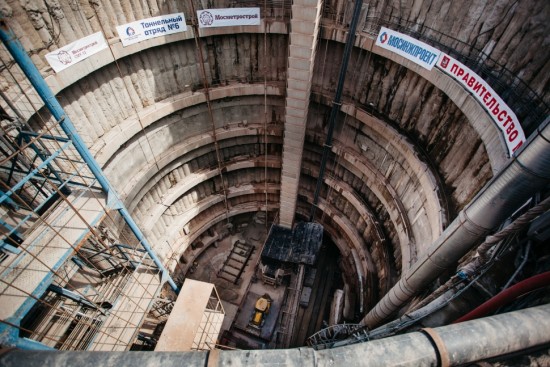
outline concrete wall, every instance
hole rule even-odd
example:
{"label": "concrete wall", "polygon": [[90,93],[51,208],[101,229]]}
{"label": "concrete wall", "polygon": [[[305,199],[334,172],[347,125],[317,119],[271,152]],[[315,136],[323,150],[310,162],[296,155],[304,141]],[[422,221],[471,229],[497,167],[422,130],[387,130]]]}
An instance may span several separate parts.
{"label": "concrete wall", "polygon": [[[200,71],[200,62],[192,30],[123,48],[113,30],[116,25],[155,15],[182,11],[191,15],[188,2],[136,3],[122,1],[76,2],[39,0],[32,2],[0,2],[0,9],[31,54],[83,137],[162,257],[171,245],[180,254],[213,225],[245,212],[277,211],[283,136],[285,85],[287,81],[288,29],[289,19],[269,11],[270,18],[259,27],[238,27],[201,31],[201,45],[221,162],[217,158]],[[373,291],[364,293],[365,306],[375,302],[439,235],[445,226],[508,159],[497,130],[477,102],[448,77],[436,70],[429,72],[372,45],[372,25],[364,17],[351,59],[344,94],[344,103],[320,200],[324,223],[343,254],[348,284]],[[479,48],[517,74],[549,100],[544,86],[548,83],[548,51],[540,47],[546,40],[549,6],[544,2],[530,1],[511,3],[477,1],[467,7],[441,0],[404,3],[397,1],[373,1],[368,14],[400,16],[403,21],[415,22],[417,30],[433,35],[447,34],[441,41],[461,50],[464,41]],[[305,217],[310,204],[325,135],[327,113],[334,90],[351,2],[329,0],[325,6],[315,63],[296,212]],[[111,48],[56,75],[44,61],[44,54],[88,34],[102,30]],[[37,102],[33,107],[27,104],[6,69],[0,76],[0,87],[13,98],[36,130],[48,116]],[[224,170],[224,183],[216,167],[219,162]],[[212,6],[225,7],[228,2],[218,1]]]}

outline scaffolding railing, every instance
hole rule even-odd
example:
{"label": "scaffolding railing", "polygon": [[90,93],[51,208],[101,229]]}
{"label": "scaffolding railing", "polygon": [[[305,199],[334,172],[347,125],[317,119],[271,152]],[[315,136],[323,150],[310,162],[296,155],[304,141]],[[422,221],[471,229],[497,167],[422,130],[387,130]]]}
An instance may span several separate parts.
{"label": "scaffolding railing", "polygon": [[201,321],[199,324],[196,335],[190,350],[211,350],[216,348],[219,335],[224,318],[225,312],[220,298],[215,287],[213,287],[211,294],[203,313]]}
{"label": "scaffolding railing", "polygon": [[[8,87],[1,93],[0,110],[0,345],[32,349],[66,349],[127,350],[137,336],[141,324],[166,280],[176,291],[177,288],[160,261],[127,212],[57,101],[10,31],[1,23],[0,32],[4,45],[26,65],[23,70],[1,46],[0,59],[3,66],[0,78]],[[45,103],[53,115],[45,114],[42,108]]]}

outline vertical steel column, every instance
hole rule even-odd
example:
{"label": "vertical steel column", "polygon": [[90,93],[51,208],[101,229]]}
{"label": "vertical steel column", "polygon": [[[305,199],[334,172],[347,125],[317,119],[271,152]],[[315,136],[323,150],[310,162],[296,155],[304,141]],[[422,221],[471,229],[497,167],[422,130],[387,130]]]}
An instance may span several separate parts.
{"label": "vertical steel column", "polygon": [[157,266],[162,271],[163,277],[177,294],[179,289],[158,257],[136,224],[104,174],[101,168],[92,155],[78,134],[72,122],[65,112],[55,96],[26,52],[21,44],[6,23],[4,19],[0,19],[0,38],[12,56],[29,80],[55,119],[60,122],[60,126],[67,135],[94,175],[103,189],[108,195],[112,206],[118,210],[138,240]]}
{"label": "vertical steel column", "polygon": [[339,74],[339,78],[337,88],[333,102],[330,116],[327,137],[323,149],[323,153],[313,201],[310,217],[310,221],[314,221],[314,218],[318,202],[321,187],[323,182],[324,174],[329,154],[332,148],[332,138],[338,112],[340,111],[342,94],[350,56],[354,45],[355,38],[355,34],[359,17],[361,12],[362,0],[356,0],[353,14],[348,33],[348,39],[345,45],[342,62]]}

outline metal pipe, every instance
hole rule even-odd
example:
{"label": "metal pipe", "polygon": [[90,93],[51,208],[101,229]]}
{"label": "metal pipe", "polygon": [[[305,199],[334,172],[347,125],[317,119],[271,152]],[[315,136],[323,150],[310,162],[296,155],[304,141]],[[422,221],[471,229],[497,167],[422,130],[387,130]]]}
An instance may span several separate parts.
{"label": "metal pipe", "polygon": [[403,275],[399,281],[362,320],[360,324],[373,328],[379,324],[410,300],[412,296],[425,287],[445,270],[450,267],[478,243],[491,230],[507,218],[534,193],[548,185],[550,181],[550,116],[539,127],[517,154],[476,196],[467,207],[460,212],[458,216],[443,233],[427,250],[421,258]]}
{"label": "metal pipe", "polygon": [[348,38],[344,50],[342,62],[340,69],[338,82],[334,100],[332,103],[331,113],[329,119],[327,137],[323,149],[323,153],[318,177],[311,210],[310,221],[314,220],[315,213],[323,180],[324,174],[329,153],[331,152],[332,144],[332,138],[338,112],[340,111],[342,94],[350,56],[354,45],[355,34],[363,0],[356,0],[355,2],[353,15],[348,32]]}
{"label": "metal pipe", "polygon": [[[535,346],[550,343],[550,336],[548,332],[550,325],[550,305],[542,306],[463,323],[430,329],[428,333],[416,332],[354,345],[345,347],[345,352],[338,348],[319,351],[316,361],[331,359],[341,365],[348,365],[352,361],[361,361],[361,366],[442,366],[445,359],[451,365],[461,365],[523,350]],[[319,365],[328,365],[328,363],[319,363]],[[341,360],[344,355],[347,361]]]}
{"label": "metal pipe", "polygon": [[370,340],[378,339],[401,333],[404,329],[409,327],[424,318],[437,311],[448,304],[454,297],[458,290],[452,289],[447,291],[425,306],[414,311],[405,314],[399,318],[389,323],[379,327],[371,331],[369,331],[367,335]]}
{"label": "metal pipe", "polygon": [[431,329],[427,332],[416,332],[338,348],[319,350],[304,348],[269,350],[238,350],[228,351],[222,350],[160,353],[142,352],[102,352],[68,351],[50,352],[9,350],[0,355],[0,365],[7,366],[47,367],[73,364],[76,359],[81,367],[93,367],[101,365],[132,366],[196,366],[255,365],[276,365],[295,366],[314,365],[320,367],[339,365],[384,366],[440,366],[443,359],[450,365],[460,365],[488,359],[543,345],[550,343],[550,304],[499,315],[487,318]]}
{"label": "metal pipe", "polygon": [[[505,238],[526,228],[530,223],[549,209],[550,209],[550,197],[548,197],[534,207],[530,209],[504,228],[492,235],[486,237],[485,241],[477,247],[475,258],[457,271],[458,272],[445,283],[417,304],[408,309],[407,313],[410,313],[423,307],[432,301],[437,297],[451,288],[456,288],[465,278],[476,278],[488,270],[487,266],[495,260],[495,254],[489,255],[489,250],[495,246],[499,246]],[[531,244],[531,240],[528,240],[525,253],[524,259],[518,267],[507,283],[502,289],[506,289],[525,264],[528,258],[529,251]]]}
{"label": "metal pipe", "polygon": [[118,210],[140,243],[152,259],[162,272],[163,276],[163,281],[165,279],[177,294],[179,289],[158,257],[138,227],[104,174],[101,168],[87,148],[84,142],[80,137],[71,120],[65,113],[62,107],[21,44],[6,23],[5,19],[0,19],[0,38],[5,46],[31,83],[39,95],[54,118],[58,121],[60,126],[72,142],[79,153],[87,164],[104,191],[108,194],[110,205]]}
{"label": "metal pipe", "polygon": [[[361,315],[363,313],[364,303],[364,297],[363,276],[361,266],[361,261],[358,254],[356,249],[352,247],[351,251],[352,257],[355,264],[358,281],[359,291],[359,311]],[[367,279],[367,273],[364,278]]]}

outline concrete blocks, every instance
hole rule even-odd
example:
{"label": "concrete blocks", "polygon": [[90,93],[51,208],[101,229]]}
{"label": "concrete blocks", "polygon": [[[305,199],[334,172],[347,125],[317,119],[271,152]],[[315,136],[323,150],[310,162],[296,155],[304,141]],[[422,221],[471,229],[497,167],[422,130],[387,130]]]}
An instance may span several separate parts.
{"label": "concrete blocks", "polygon": [[292,16],[293,20],[313,21],[317,19],[319,15],[319,11],[320,3],[312,6],[306,6],[296,5],[302,3],[302,1],[295,1],[292,7]]}
{"label": "concrete blocks", "polygon": [[287,85],[286,114],[283,153],[281,196],[280,224],[290,228],[292,225],[295,212],[305,133],[305,124],[307,120],[313,67],[314,67],[315,50],[317,45],[321,2],[314,0],[295,0],[292,7],[292,12]]}
{"label": "concrete blocks", "polygon": [[313,66],[313,63],[311,59],[299,59],[301,58],[290,57],[289,60],[289,68],[308,71],[312,71],[311,70]]}
{"label": "concrete blocks", "polygon": [[310,83],[304,82],[306,81],[300,80],[288,79],[287,81],[288,87],[287,89],[291,91],[297,90],[300,91],[306,91],[306,94],[309,100],[309,91]]}
{"label": "concrete blocks", "polygon": [[294,89],[290,89],[292,90],[288,90],[287,97],[295,99],[299,99],[305,101],[306,101],[309,96],[307,92],[302,90]]}
{"label": "concrete blocks", "polygon": [[293,79],[303,81],[307,83],[305,84],[310,84],[309,81],[310,81],[312,76],[311,72],[302,70],[293,69],[289,69],[288,71],[288,75],[289,79]]}
{"label": "concrete blocks", "polygon": [[313,46],[314,36],[313,34],[308,35],[299,33],[294,33],[293,31],[290,36],[291,40],[291,44],[294,45],[307,47],[311,47]]}
{"label": "concrete blocks", "polygon": [[307,22],[299,20],[291,20],[291,32],[301,33],[306,34],[314,34],[316,30],[316,27],[314,22]]}
{"label": "concrete blocks", "polygon": [[289,57],[292,57],[305,59],[312,60],[313,63],[313,57],[312,48],[307,46],[290,44],[289,49]]}
{"label": "concrete blocks", "polygon": [[294,107],[299,108],[303,106],[304,101],[302,100],[291,98],[287,98],[287,106],[292,107]]}

